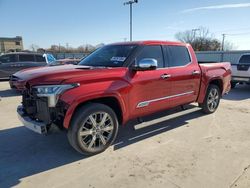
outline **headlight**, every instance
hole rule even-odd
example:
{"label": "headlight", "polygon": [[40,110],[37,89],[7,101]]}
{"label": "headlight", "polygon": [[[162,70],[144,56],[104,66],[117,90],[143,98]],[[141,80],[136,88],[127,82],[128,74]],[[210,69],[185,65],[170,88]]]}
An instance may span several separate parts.
{"label": "headlight", "polygon": [[45,85],[37,86],[33,87],[34,92],[35,92],[38,97],[47,97],[48,99],[48,106],[51,107],[55,107],[58,100],[58,95],[66,91],[67,90],[74,88],[79,86],[79,84],[67,84],[65,85]]}

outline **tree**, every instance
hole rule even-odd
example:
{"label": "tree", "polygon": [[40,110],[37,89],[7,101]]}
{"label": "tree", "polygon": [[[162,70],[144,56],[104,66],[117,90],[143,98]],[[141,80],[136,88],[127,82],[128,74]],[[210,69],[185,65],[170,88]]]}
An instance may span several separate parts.
{"label": "tree", "polygon": [[39,46],[35,44],[31,44],[30,49],[34,52],[36,52],[39,47]]}
{"label": "tree", "polygon": [[63,53],[89,53],[95,50],[98,47],[93,46],[89,44],[85,44],[87,45],[82,45],[76,48],[72,47],[68,45],[65,46],[67,47],[60,45],[61,46],[57,45],[51,45],[51,47],[45,50],[51,53],[60,53],[58,52]]}
{"label": "tree", "polygon": [[[180,41],[182,42],[189,43],[191,44],[195,51],[217,51],[221,50],[221,42],[213,36],[215,35],[211,33],[210,33],[209,29],[204,27],[199,27],[198,29],[188,30],[181,32],[176,33],[175,38]],[[228,50],[230,50],[234,48],[234,45],[228,42],[225,44],[227,44],[225,49]]]}

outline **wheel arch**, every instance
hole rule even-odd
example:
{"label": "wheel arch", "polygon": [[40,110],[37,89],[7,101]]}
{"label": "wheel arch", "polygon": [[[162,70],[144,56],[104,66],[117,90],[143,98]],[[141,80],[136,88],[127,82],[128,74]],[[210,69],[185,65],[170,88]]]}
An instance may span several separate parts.
{"label": "wheel arch", "polygon": [[208,90],[209,85],[214,85],[218,86],[220,90],[220,94],[222,94],[223,90],[223,83],[222,79],[218,78],[217,79],[211,80],[208,85],[207,88]]}
{"label": "wheel arch", "polygon": [[220,90],[220,94],[224,93],[223,92],[223,82],[222,78],[218,77],[214,78],[206,82],[205,81],[201,87],[202,88],[200,92],[201,92],[198,98],[197,102],[199,103],[203,103],[204,100],[209,86],[213,84],[214,85],[218,86]]}
{"label": "wheel arch", "polygon": [[83,106],[88,104],[95,103],[103,104],[108,106],[114,111],[117,116],[119,124],[123,124],[124,120],[124,113],[125,113],[123,109],[124,108],[121,103],[121,102],[117,97],[113,96],[106,96],[102,97],[94,98],[84,101],[81,101],[81,102],[77,104],[69,110],[66,113],[63,125],[67,130],[70,127],[72,119],[77,110]]}

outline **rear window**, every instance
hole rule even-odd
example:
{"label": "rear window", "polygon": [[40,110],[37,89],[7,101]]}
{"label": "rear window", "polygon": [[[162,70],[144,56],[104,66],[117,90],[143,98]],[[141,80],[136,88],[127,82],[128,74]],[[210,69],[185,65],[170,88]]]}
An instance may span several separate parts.
{"label": "rear window", "polygon": [[34,59],[34,55],[32,55],[26,54],[28,55],[24,54],[23,55],[19,55],[19,61],[23,62],[30,61],[34,61],[32,62],[36,61]]}
{"label": "rear window", "polygon": [[169,56],[169,66],[172,67],[184,66],[190,63],[191,61],[191,59],[188,51],[186,47],[182,46],[168,46],[170,58]]}
{"label": "rear window", "polygon": [[250,64],[250,55],[244,55],[240,58],[239,63],[242,64]]}
{"label": "rear window", "polygon": [[35,55],[36,59],[36,62],[46,62],[45,58],[41,55]]}

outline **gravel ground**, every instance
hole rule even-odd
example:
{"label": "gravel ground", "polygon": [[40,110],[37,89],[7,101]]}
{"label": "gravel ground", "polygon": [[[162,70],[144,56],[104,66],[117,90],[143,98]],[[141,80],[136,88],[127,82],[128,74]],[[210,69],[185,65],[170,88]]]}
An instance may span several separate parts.
{"label": "gravel ground", "polygon": [[101,187],[117,188],[128,187],[156,187],[173,188],[177,187],[200,188],[212,187],[216,188],[233,187],[250,187],[250,86],[239,86],[224,97],[217,112],[211,115],[204,115],[196,105],[190,105],[187,110],[183,111],[179,108],[150,117],[146,118],[147,122],[140,124],[132,122],[121,128],[118,138],[114,145],[105,152],[95,156],[86,158],[80,155],[72,149],[68,143],[65,131],[46,136],[36,134],[22,126],[16,115],[16,108],[22,98],[15,92],[10,90],[7,82],[0,82],[0,116],[1,120],[0,127],[0,188],[16,186],[21,187]]}

